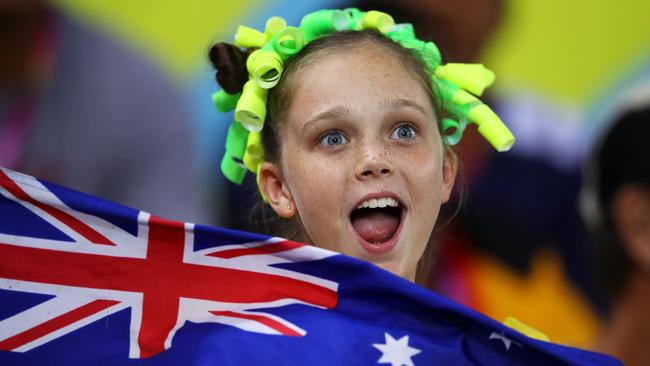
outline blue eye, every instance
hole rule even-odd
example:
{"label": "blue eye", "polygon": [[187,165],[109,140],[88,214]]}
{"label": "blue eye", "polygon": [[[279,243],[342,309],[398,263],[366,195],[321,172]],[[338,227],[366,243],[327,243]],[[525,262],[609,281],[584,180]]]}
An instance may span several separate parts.
{"label": "blue eye", "polygon": [[410,139],[414,138],[417,134],[416,128],[414,126],[405,123],[400,125],[395,129],[391,135],[391,138],[398,139]]}
{"label": "blue eye", "polygon": [[329,146],[335,146],[344,144],[348,142],[347,138],[339,131],[331,131],[326,133],[326,134],[322,136],[319,143],[322,145]]}

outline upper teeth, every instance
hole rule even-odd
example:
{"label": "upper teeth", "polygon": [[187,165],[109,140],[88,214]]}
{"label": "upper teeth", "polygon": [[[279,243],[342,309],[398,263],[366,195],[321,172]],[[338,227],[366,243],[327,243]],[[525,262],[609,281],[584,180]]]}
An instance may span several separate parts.
{"label": "upper teeth", "polygon": [[363,202],[356,207],[357,209],[366,208],[377,208],[394,207],[398,207],[399,203],[393,198],[385,197],[387,198],[370,199]]}

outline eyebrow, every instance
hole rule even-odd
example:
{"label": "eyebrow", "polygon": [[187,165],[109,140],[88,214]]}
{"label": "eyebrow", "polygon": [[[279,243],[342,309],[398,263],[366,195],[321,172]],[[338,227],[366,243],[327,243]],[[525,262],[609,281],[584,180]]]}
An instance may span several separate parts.
{"label": "eyebrow", "polygon": [[420,113],[424,116],[427,116],[427,112],[422,106],[415,102],[411,100],[402,98],[392,99],[381,102],[380,105],[385,108],[394,109],[403,108],[401,107],[406,107],[414,109]]}
{"label": "eyebrow", "polygon": [[316,114],[316,115],[311,118],[304,124],[303,129],[307,129],[310,125],[318,121],[322,120],[333,119],[337,119],[341,118],[350,114],[350,110],[347,108],[341,106],[337,106],[332,108]]}

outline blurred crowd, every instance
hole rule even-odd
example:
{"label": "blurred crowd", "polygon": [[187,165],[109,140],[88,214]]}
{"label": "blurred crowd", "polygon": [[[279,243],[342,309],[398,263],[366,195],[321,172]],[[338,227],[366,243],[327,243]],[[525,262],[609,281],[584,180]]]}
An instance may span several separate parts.
{"label": "blurred crowd", "polygon": [[0,7],[0,165],[15,170],[105,198],[172,218],[199,221],[209,220],[209,212],[196,197],[191,197],[193,166],[191,122],[182,92],[162,71],[143,55],[130,49],[120,42],[64,13],[43,1],[5,1]]}
{"label": "blurred crowd", "polygon": [[[646,141],[650,126],[650,78],[639,77],[616,95],[603,95],[604,100],[617,101],[604,113],[590,113],[543,97],[534,90],[506,90],[484,96],[518,137],[514,148],[507,154],[496,153],[470,126],[457,150],[462,162],[462,178],[455,198],[446,211],[454,220],[442,228],[435,272],[428,284],[436,291],[500,320],[510,315],[545,332],[553,341],[612,353],[630,365],[649,365],[650,307],[650,145]],[[209,71],[202,75],[202,81],[188,88],[177,84],[147,56],[44,1],[7,1],[0,5],[0,166],[5,167],[173,219],[251,230],[249,210],[255,205],[256,186],[250,178],[239,188],[217,177],[225,129],[186,100],[216,87]],[[486,46],[508,13],[507,0],[364,0],[350,3],[337,2],[336,7],[352,6],[387,11],[398,22],[413,23],[419,38],[432,40],[439,46],[445,62],[480,63]],[[597,129],[587,133],[590,118],[601,120]],[[208,93],[199,97],[210,104]]]}

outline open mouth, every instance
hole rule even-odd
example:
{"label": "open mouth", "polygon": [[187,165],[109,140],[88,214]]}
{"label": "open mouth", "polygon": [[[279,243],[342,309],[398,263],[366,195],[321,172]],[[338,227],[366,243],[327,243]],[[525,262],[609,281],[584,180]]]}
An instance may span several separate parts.
{"label": "open mouth", "polygon": [[390,197],[383,197],[364,200],[350,213],[350,220],[352,227],[356,233],[363,247],[372,252],[384,252],[389,250],[395,245],[405,210],[404,206],[395,199]]}

